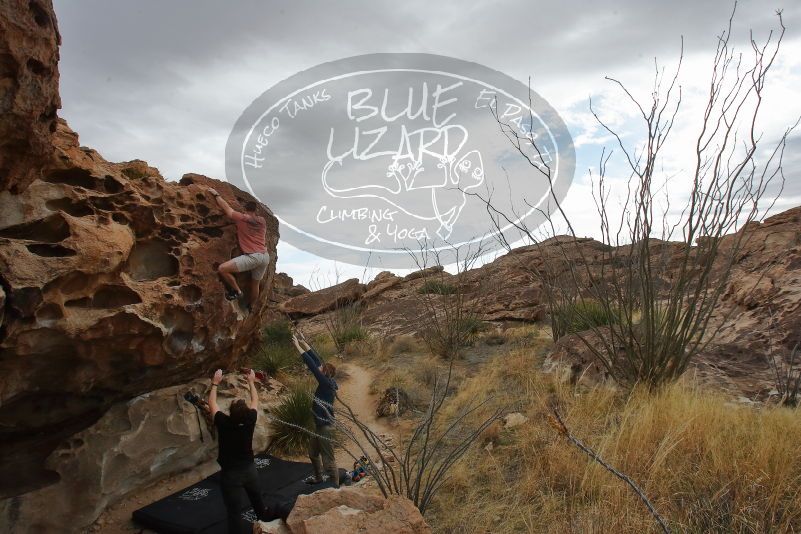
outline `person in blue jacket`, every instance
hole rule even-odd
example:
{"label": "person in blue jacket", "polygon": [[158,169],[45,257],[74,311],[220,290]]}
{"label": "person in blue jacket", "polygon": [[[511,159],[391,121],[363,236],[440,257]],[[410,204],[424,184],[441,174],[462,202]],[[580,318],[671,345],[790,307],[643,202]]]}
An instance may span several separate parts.
{"label": "person in blue jacket", "polygon": [[336,463],[333,446],[334,436],[333,428],[334,422],[334,412],[333,405],[338,387],[335,377],[337,368],[329,362],[323,363],[315,350],[308,345],[305,340],[298,340],[297,336],[293,335],[293,341],[303,360],[318,382],[314,395],[312,411],[315,423],[315,434],[311,438],[309,446],[309,455],[314,471],[314,476],[309,482],[320,483],[324,481],[323,472],[327,473],[335,487],[339,487],[339,471]]}

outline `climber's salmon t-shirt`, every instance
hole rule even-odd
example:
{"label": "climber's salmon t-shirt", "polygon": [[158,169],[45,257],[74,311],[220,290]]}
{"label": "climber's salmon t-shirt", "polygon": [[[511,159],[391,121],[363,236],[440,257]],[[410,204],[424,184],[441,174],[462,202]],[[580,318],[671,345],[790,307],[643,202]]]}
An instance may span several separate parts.
{"label": "climber's salmon t-shirt", "polygon": [[233,211],[231,217],[234,221],[236,225],[239,244],[243,253],[248,254],[266,252],[265,238],[266,232],[266,222],[263,217],[256,215],[244,214],[239,212]]}

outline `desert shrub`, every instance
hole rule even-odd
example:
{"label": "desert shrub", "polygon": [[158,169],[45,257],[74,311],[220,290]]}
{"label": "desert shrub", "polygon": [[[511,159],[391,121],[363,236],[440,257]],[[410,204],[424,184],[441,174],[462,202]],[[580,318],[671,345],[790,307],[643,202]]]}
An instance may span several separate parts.
{"label": "desert shrub", "polygon": [[422,340],[432,353],[446,359],[450,359],[460,354],[460,349],[472,345],[478,335],[484,329],[484,322],[463,310],[460,314],[448,317],[442,317],[437,321],[423,327],[420,333]]}
{"label": "desert shrub", "polygon": [[[403,437],[403,448],[383,447],[382,438],[359,420],[348,409],[341,411],[342,417],[334,422],[339,426],[357,426],[358,433],[341,432],[352,443],[361,440],[366,444],[364,449],[374,465],[379,457],[383,465],[379,468],[369,468],[372,479],[384,496],[397,495],[405,496],[425,515],[432,499],[449,477],[449,472],[461,459],[471,446],[502,413],[500,409],[490,411],[474,422],[475,414],[491,403],[492,398],[476,397],[471,405],[465,406],[461,412],[445,417],[442,408],[449,394],[455,390],[451,381],[452,373],[448,372],[442,381],[437,380],[429,391],[427,407],[420,411],[422,416],[414,419],[413,425]],[[385,383],[397,385],[382,391],[387,393],[383,400],[392,400],[394,395],[403,396],[401,392],[394,389],[399,383],[407,383],[408,373],[404,375],[384,376]],[[387,406],[383,413],[394,414],[395,410]],[[412,396],[408,395],[408,403],[414,404]]]}
{"label": "desert shrub", "polygon": [[310,341],[312,345],[321,357],[325,360],[336,355],[337,351],[336,345],[330,335],[321,333],[313,336]]}
{"label": "desert shrub", "polygon": [[264,328],[262,332],[264,340],[267,343],[283,344],[290,345],[292,336],[292,325],[290,321],[286,319],[281,319],[267,324]]}
{"label": "desert shrub", "polygon": [[516,347],[520,347],[531,346],[539,344],[548,343],[551,339],[550,329],[546,329],[538,325],[526,325],[508,328],[503,332],[503,336],[512,344]]}
{"label": "desert shrub", "polygon": [[409,385],[408,372],[386,368],[376,374],[368,389],[371,394],[379,394],[389,388],[395,387],[404,389]]}
{"label": "desert shrub", "polygon": [[413,336],[405,335],[400,335],[392,339],[386,348],[386,352],[391,355],[405,354],[406,353],[412,352],[418,349],[418,344],[416,340]]}
{"label": "desert shrub", "polygon": [[434,279],[427,279],[418,289],[418,293],[423,294],[429,294],[450,295],[456,293],[456,288],[452,285],[440,280]]}
{"label": "desert shrub", "polygon": [[584,331],[602,326],[620,323],[620,316],[618,312],[606,308],[596,301],[588,300],[577,300],[579,301],[565,303],[553,309],[552,326],[554,330],[554,338],[558,339],[566,335]]}
{"label": "desert shrub", "polygon": [[476,335],[486,329],[486,324],[475,316],[465,314],[465,316],[461,317],[458,322],[458,328],[466,334],[466,341],[471,342],[474,340]]}
{"label": "desert shrub", "polygon": [[440,365],[434,360],[427,358],[421,361],[414,366],[413,371],[416,376],[421,383],[429,387],[433,386],[434,383],[437,378],[442,372]]}
{"label": "desert shrub", "polygon": [[507,342],[507,338],[503,333],[497,332],[493,332],[483,337],[482,339],[485,344],[491,346],[496,346],[503,345]]}
{"label": "desert shrub", "polygon": [[299,360],[296,350],[292,347],[279,344],[267,343],[257,350],[251,359],[251,366],[256,369],[264,371],[269,375],[273,376],[298,364]]}
{"label": "desert shrub", "polygon": [[325,324],[330,336],[334,343],[338,352],[343,352],[347,344],[356,341],[366,340],[369,336],[368,330],[362,326],[360,310],[357,305],[351,305],[338,308],[331,313],[326,319]]}
{"label": "desert shrub", "polygon": [[291,455],[302,454],[307,451],[310,437],[308,433],[296,427],[304,429],[312,433],[315,427],[312,413],[313,397],[311,388],[301,386],[297,386],[289,390],[282,400],[270,413],[270,428],[272,435],[270,450]]}
{"label": "desert shrub", "polygon": [[801,395],[801,358],[799,358],[799,344],[797,343],[790,353],[789,358],[785,360],[781,354],[776,354],[771,350],[769,357],[769,362],[774,374],[774,384],[779,396],[779,403],[786,406],[797,406]]}
{"label": "desert shrub", "polygon": [[364,340],[368,338],[368,331],[360,324],[355,324],[349,326],[341,331],[340,335],[336,338],[336,344],[344,346],[345,344]]}
{"label": "desert shrub", "polygon": [[370,336],[365,332],[362,336],[344,343],[342,353],[348,356],[352,356],[360,358],[383,360],[383,355],[385,351],[384,347],[385,343],[381,338]]}
{"label": "desert shrub", "polygon": [[279,320],[266,325],[262,332],[262,344],[251,356],[249,360],[251,367],[264,371],[273,376],[282,371],[299,364],[297,353],[291,342],[292,330],[291,323],[287,320]]}

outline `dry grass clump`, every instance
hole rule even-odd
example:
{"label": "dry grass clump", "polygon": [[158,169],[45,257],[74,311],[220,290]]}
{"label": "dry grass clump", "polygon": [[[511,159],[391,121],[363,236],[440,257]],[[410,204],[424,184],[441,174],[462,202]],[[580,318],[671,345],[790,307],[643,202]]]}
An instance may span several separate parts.
{"label": "dry grass clump", "polygon": [[369,338],[349,341],[343,345],[342,355],[343,354],[350,357],[365,359],[382,359],[383,350],[382,345],[382,340],[378,338],[370,337]]}
{"label": "dry grass clump", "polygon": [[506,338],[509,343],[519,347],[526,347],[530,346],[541,345],[543,341],[552,339],[550,328],[539,324],[526,324],[524,325],[511,327],[503,330],[502,335]]}
{"label": "dry grass clump", "polygon": [[337,353],[336,345],[330,335],[321,333],[321,334],[314,335],[310,341],[311,345],[324,359],[328,359],[334,357]]}
{"label": "dry grass clump", "polygon": [[547,399],[557,399],[571,431],[599,452],[603,458],[638,482],[674,532],[722,533],[801,532],[801,456],[797,450],[801,437],[801,418],[797,410],[778,407],[751,408],[732,404],[719,395],[700,391],[687,381],[667,386],[655,394],[639,388],[627,395],[603,387],[581,392],[556,382],[536,371],[540,355],[534,350],[518,350],[461,384],[449,410],[455,412],[472,398],[493,394],[531,418],[526,424],[511,430],[497,429],[492,452],[476,447],[454,469],[450,481],[438,496],[428,518],[436,533],[534,532],[656,532],[656,524],[640,501],[626,486],[565,441],[545,421]]}
{"label": "dry grass clump", "polygon": [[370,385],[369,392],[374,395],[383,393],[387,389],[391,387],[396,387],[405,390],[410,383],[410,376],[408,372],[389,368],[385,368],[377,373]]}
{"label": "dry grass clump", "polygon": [[446,366],[442,365],[434,357],[431,356],[422,358],[414,365],[413,372],[418,381],[429,388],[433,386],[437,377],[442,378],[442,374],[446,372]]}
{"label": "dry grass clump", "polygon": [[343,354],[348,356],[366,360],[366,363],[386,363],[395,357],[400,355],[409,354],[422,350],[421,342],[412,336],[407,335],[391,336],[374,335],[362,339],[350,341],[343,346]]}
{"label": "dry grass clump", "polygon": [[421,342],[413,336],[409,335],[399,335],[390,340],[386,348],[386,353],[391,356],[416,352],[421,350]]}

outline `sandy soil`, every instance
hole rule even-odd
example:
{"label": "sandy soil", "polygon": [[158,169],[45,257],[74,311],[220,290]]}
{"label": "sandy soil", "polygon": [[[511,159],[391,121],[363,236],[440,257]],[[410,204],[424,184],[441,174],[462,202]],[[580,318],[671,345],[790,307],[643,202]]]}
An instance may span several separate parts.
{"label": "sandy soil", "polygon": [[[118,503],[106,509],[97,522],[84,532],[90,533],[119,534],[152,534],[154,532],[136,525],[130,518],[133,511],[147,504],[158,500],[199,481],[218,470],[216,462],[212,461],[187,472],[167,478],[148,487],[135,490]],[[386,421],[375,417],[376,396],[369,394],[370,385],[373,379],[373,371],[354,363],[341,364],[341,368],[347,376],[339,380],[341,396],[363,423],[367,424],[375,433],[396,436],[393,426]],[[352,469],[353,459],[346,451],[341,449],[336,452],[339,468]],[[351,451],[357,458],[360,454],[355,446],[350,446]],[[305,462],[306,458],[292,458]]]}
{"label": "sandy soil", "polygon": [[[362,423],[368,426],[375,433],[388,435],[397,438],[394,426],[385,418],[376,418],[375,409],[377,405],[377,397],[369,393],[370,385],[373,380],[373,371],[354,363],[342,364],[343,370],[349,375],[346,380],[340,381],[340,395],[357,416]],[[339,467],[352,470],[354,460],[344,449],[338,449],[336,456]],[[354,445],[350,445],[349,450],[356,458],[361,456],[359,449]],[[357,429],[355,434],[360,437],[360,442],[363,446],[366,443]],[[344,410],[340,406],[339,410]]]}

